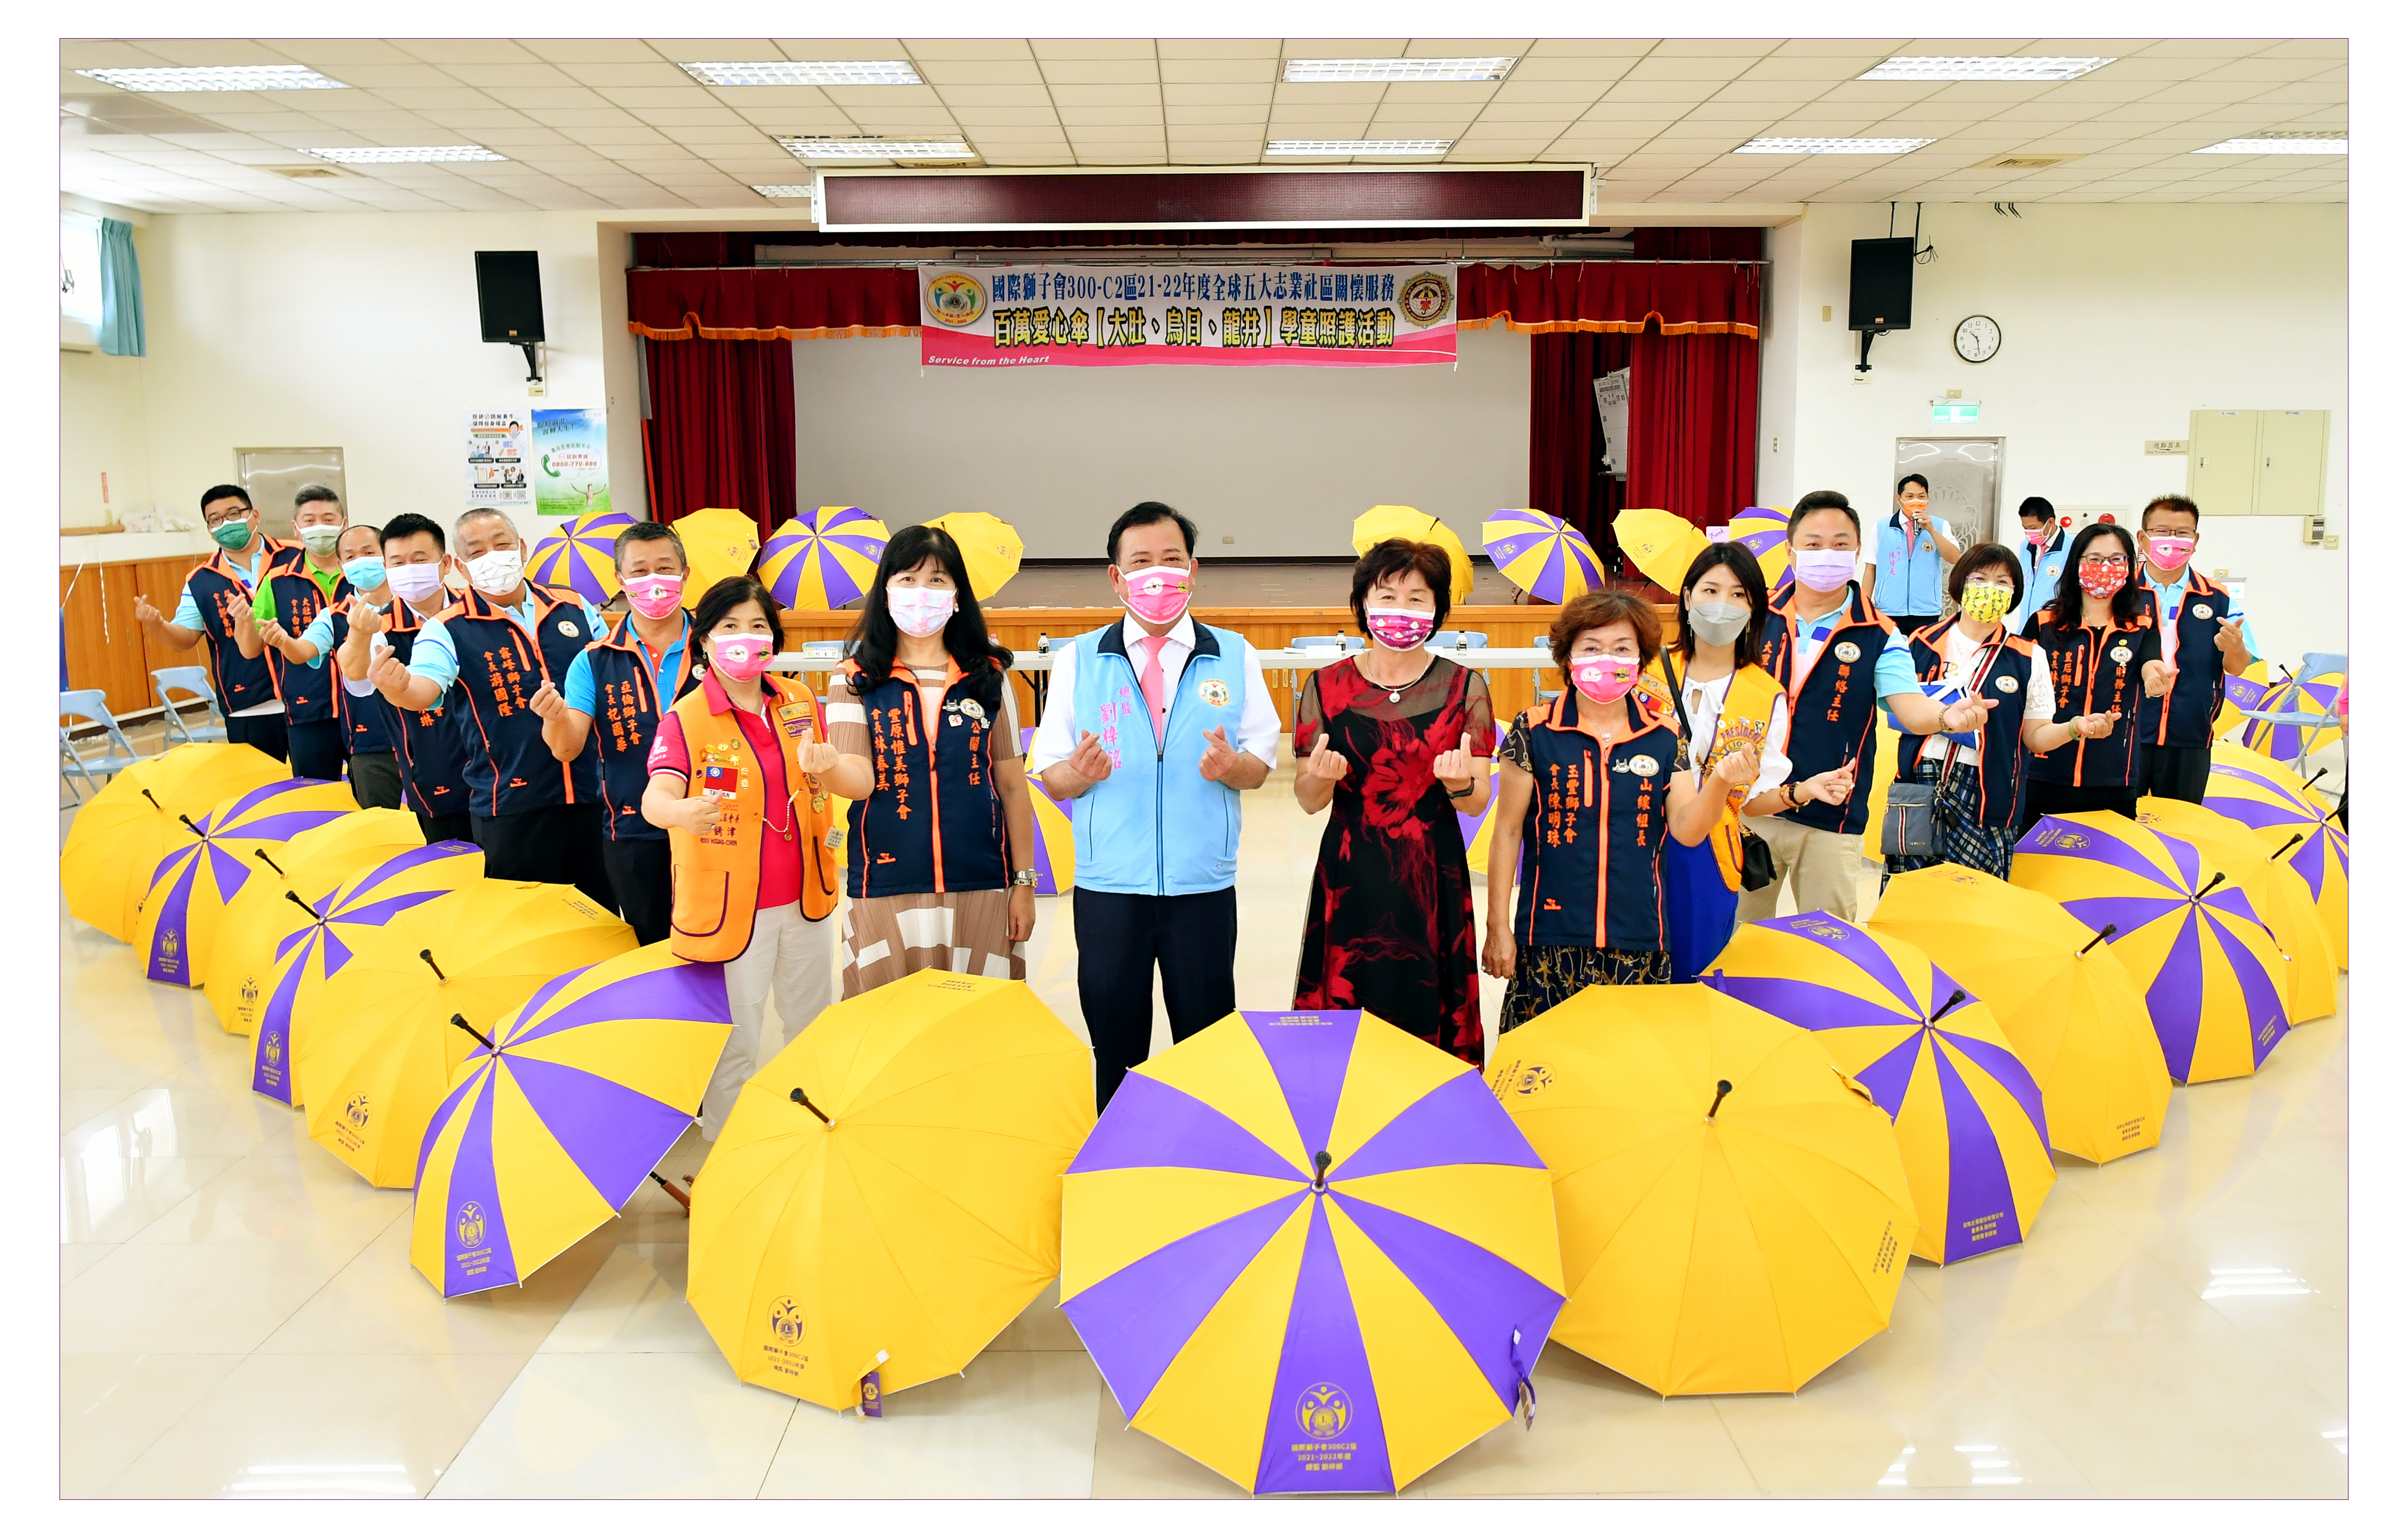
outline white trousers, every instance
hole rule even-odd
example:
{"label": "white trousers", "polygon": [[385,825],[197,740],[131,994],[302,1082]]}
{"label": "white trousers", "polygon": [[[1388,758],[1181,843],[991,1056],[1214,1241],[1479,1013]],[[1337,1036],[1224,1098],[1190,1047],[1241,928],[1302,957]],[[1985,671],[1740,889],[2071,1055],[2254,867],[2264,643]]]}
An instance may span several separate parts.
{"label": "white trousers", "polygon": [[757,911],[748,949],[724,968],[735,1027],[712,1074],[698,1117],[703,1138],[716,1140],[743,1084],[776,1052],[759,1049],[766,1007],[773,986],[785,1042],[790,1042],[834,1001],[831,919],[805,920],[798,902]]}

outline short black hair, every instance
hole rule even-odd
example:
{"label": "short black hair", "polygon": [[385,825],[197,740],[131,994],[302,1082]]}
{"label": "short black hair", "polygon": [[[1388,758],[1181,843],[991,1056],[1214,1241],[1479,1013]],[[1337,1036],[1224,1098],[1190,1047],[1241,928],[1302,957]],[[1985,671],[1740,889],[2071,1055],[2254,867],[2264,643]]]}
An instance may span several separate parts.
{"label": "short black hair", "polygon": [[625,549],[632,543],[667,541],[676,548],[681,571],[687,568],[687,554],[681,539],[670,526],[657,522],[640,521],[621,529],[614,541],[613,553],[614,568],[624,568]]}
{"label": "short black hair", "polygon": [[1196,525],[1180,511],[1162,502],[1150,500],[1137,504],[1120,515],[1111,525],[1107,538],[1107,560],[1117,566],[1119,546],[1124,532],[1132,527],[1150,525],[1166,521],[1175,523],[1182,533],[1188,555],[1193,559],[1197,549],[1197,530]]}
{"label": "short black hair", "polygon": [[[691,633],[695,638],[705,638],[734,609],[749,599],[758,603],[769,625],[774,650],[784,650],[782,608],[768,588],[751,573],[724,578],[710,587],[695,607]],[[695,649],[708,650],[697,642]]]}
{"label": "short black hair", "polygon": [[294,496],[295,509],[312,502],[322,501],[335,503],[338,508],[342,506],[342,497],[327,485],[312,482],[299,488]]}
{"label": "short black hair", "polygon": [[2028,517],[2037,518],[2045,523],[2055,521],[2056,510],[2051,501],[2043,496],[2034,496],[2024,498],[2017,510],[2018,520]]}
{"label": "short black hair", "polygon": [[222,483],[211,487],[202,494],[199,506],[205,510],[211,503],[230,497],[239,499],[247,510],[252,506],[247,492],[240,486]]}
{"label": "short black hair", "polygon": [[394,517],[381,527],[380,543],[422,533],[432,536],[437,553],[445,553],[447,546],[444,529],[437,522],[420,513],[405,512]]}
{"label": "short black hair", "polygon": [[1369,592],[1376,582],[1409,572],[1420,572],[1434,597],[1433,630],[1442,625],[1452,607],[1452,568],[1450,553],[1441,547],[1394,537],[1376,543],[1360,557],[1353,574],[1350,605],[1365,636],[1369,634],[1366,607]]}
{"label": "short black hair", "polygon": [[2111,612],[2117,625],[2130,625],[2140,619],[2144,609],[2154,613],[2155,598],[2140,587],[2140,556],[2133,534],[2119,525],[2102,520],[2084,527],[2073,536],[2052,604],[2056,622],[2062,629],[2080,626],[2083,595],[2077,572],[2089,544],[2101,538],[2113,538],[2127,562],[2128,581],[2112,597]]}
{"label": "short black hair", "polygon": [[376,525],[363,523],[351,523],[344,525],[337,537],[337,548],[339,549],[342,539],[353,531],[366,530],[376,536],[379,551],[381,552],[382,539],[381,531]]}
{"label": "short black hair", "polygon": [[1836,510],[1845,513],[1861,540],[1861,520],[1842,493],[1830,490],[1818,490],[1807,494],[1796,503],[1789,516],[1786,534],[1794,536],[1795,529],[1804,518],[1816,511]]}
{"label": "short black hair", "polygon": [[1923,485],[1928,495],[1931,487],[1927,476],[1919,472],[1910,472],[1897,482],[1896,492],[1901,495],[1905,486],[1910,483],[1917,483]]}
{"label": "short black hair", "polygon": [[2161,508],[2188,514],[2191,518],[2195,534],[2199,526],[2201,515],[2198,504],[2186,496],[2179,494],[2167,494],[2152,498],[2143,511],[2142,525],[2145,529],[2148,514]]}
{"label": "short black hair", "polygon": [[1677,589],[1678,626],[1676,648],[1684,657],[1693,654],[1697,641],[1687,610],[1687,596],[1705,576],[1718,567],[1728,567],[1745,588],[1751,606],[1750,619],[1735,643],[1734,657],[1742,664],[1762,654],[1762,633],[1769,609],[1768,588],[1757,558],[1746,545],[1734,541],[1709,544],[1693,560]]}
{"label": "short black hair", "polygon": [[1971,577],[1997,567],[2003,567],[2010,575],[2014,596],[2014,607],[2022,604],[2025,591],[2023,563],[2014,552],[2002,543],[1985,542],[1966,550],[1953,568],[1948,578],[1948,597],[1961,608],[1963,589]]}

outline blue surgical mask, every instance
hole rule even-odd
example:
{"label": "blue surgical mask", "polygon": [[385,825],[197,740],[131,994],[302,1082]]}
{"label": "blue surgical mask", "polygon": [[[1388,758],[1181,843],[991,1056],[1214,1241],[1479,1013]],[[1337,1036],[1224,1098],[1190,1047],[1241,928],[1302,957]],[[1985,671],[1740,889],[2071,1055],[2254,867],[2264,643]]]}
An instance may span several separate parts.
{"label": "blue surgical mask", "polygon": [[363,557],[345,562],[343,568],[344,577],[353,588],[364,593],[372,591],[383,585],[387,580],[385,563],[380,557]]}

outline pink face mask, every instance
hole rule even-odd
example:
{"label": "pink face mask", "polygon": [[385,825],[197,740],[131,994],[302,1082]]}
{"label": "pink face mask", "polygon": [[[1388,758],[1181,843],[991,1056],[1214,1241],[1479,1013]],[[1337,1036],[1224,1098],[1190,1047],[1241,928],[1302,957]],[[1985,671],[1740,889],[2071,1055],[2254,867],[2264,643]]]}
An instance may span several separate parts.
{"label": "pink face mask", "polygon": [[681,606],[684,583],[683,577],[660,574],[645,574],[625,579],[623,584],[631,607],[643,617],[654,620],[666,618]]}
{"label": "pink face mask", "polygon": [[1434,614],[1428,611],[1367,607],[1365,613],[1366,625],[1373,639],[1385,647],[1396,650],[1412,650],[1422,645],[1434,631]]}
{"label": "pink face mask", "polygon": [[1569,668],[1571,683],[1584,697],[1601,704],[1611,703],[1626,696],[1634,685],[1639,675],[1640,664],[1636,659],[1603,655],[1595,655],[1574,660]]}
{"label": "pink face mask", "polygon": [[758,680],[767,671],[772,653],[772,641],[767,635],[728,635],[710,637],[714,663],[724,676],[737,682],[747,683]]}
{"label": "pink face mask", "polygon": [[2039,527],[2023,531],[2028,542],[2036,547],[2044,545],[2050,539],[2054,531],[2051,525],[2044,524]]}
{"label": "pink face mask", "polygon": [[2187,535],[2147,536],[2144,540],[2150,562],[2161,570],[2176,570],[2186,567],[2197,544],[2196,537]]}
{"label": "pink face mask", "polygon": [[1162,625],[1174,621],[1186,610],[1192,589],[1191,574],[1183,568],[1158,567],[1124,575],[1127,608],[1146,624]]}

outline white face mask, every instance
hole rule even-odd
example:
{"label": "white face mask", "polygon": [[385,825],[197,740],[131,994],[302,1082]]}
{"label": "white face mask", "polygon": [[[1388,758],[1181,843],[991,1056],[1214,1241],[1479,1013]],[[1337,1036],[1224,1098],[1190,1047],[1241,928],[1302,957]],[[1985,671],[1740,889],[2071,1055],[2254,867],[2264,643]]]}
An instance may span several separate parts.
{"label": "white face mask", "polygon": [[386,580],[391,593],[406,601],[423,603],[434,597],[444,586],[444,567],[439,563],[422,563],[386,568]]}
{"label": "white face mask", "polygon": [[953,590],[918,587],[890,586],[886,592],[889,612],[899,629],[915,638],[924,639],[936,634],[944,628],[956,609],[956,596]]}
{"label": "white face mask", "polygon": [[469,579],[478,591],[493,597],[506,596],[520,586],[523,563],[523,553],[515,549],[490,551],[466,562]]}

